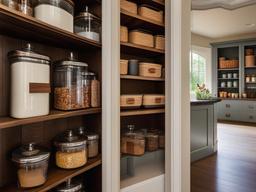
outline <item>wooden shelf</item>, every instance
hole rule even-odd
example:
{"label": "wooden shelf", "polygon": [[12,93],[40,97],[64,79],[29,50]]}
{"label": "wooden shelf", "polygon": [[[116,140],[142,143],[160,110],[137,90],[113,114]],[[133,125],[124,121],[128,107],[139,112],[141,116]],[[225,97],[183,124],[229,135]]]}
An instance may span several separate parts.
{"label": "wooden shelf", "polygon": [[144,4],[145,4],[149,5],[155,8],[163,10],[165,9],[165,3],[158,0],[129,0],[136,3],[139,5]]}
{"label": "wooden shelf", "polygon": [[239,80],[239,78],[217,78],[220,80]]}
{"label": "wooden shelf", "polygon": [[152,58],[156,56],[164,56],[165,52],[164,50],[161,50],[153,48],[143,46],[130,43],[121,42],[121,52],[124,53],[136,55],[142,55],[146,57]]}
{"label": "wooden shelf", "polygon": [[256,66],[252,66],[254,67],[245,67],[245,69],[256,69]]}
{"label": "wooden shelf", "polygon": [[129,30],[134,29],[142,29],[147,30],[151,32],[153,32],[154,35],[160,34],[164,34],[165,30],[165,26],[164,23],[162,23],[149,19],[143,17],[136,14],[131,13],[124,10],[121,10],[121,25],[126,26],[127,26]]}
{"label": "wooden shelf", "polygon": [[120,117],[131,116],[143,115],[158,114],[165,113],[165,109],[163,108],[158,108],[156,109],[141,109],[133,110],[121,111],[120,115],[122,116]]}
{"label": "wooden shelf", "polygon": [[66,118],[76,116],[87,115],[92,114],[96,114],[101,112],[101,108],[88,108],[90,109],[86,109],[71,111],[66,112],[64,111],[52,110],[49,115],[43,116],[34,117],[30,118],[22,119],[17,119],[9,117],[0,117],[0,129],[17,126],[23,125],[40,122],[45,121],[47,121],[57,119]]}
{"label": "wooden shelf", "polygon": [[244,82],[247,84],[256,84],[256,82]]}
{"label": "wooden shelf", "polygon": [[101,47],[101,44],[92,40],[88,39],[67,31],[61,29],[38,20],[32,17],[23,14],[17,11],[9,9],[9,8],[1,4],[0,5],[0,22],[1,34],[21,38],[29,41],[33,41],[45,44],[45,43],[53,45],[57,47],[62,47],[76,49],[97,48]]}
{"label": "wooden shelf", "polygon": [[0,189],[0,191],[7,192],[44,192],[49,190],[55,187],[69,179],[81,174],[87,171],[100,165],[101,165],[101,156],[99,156],[95,158],[88,161],[88,163],[84,166],[80,168],[69,170],[61,169],[56,167],[49,170],[48,177],[48,178],[45,184],[39,187],[34,188],[25,190],[23,189],[18,189],[16,185],[8,186],[4,188]]}
{"label": "wooden shelf", "polygon": [[239,87],[218,87],[218,89],[239,89]]}
{"label": "wooden shelf", "polygon": [[225,69],[217,69],[220,71],[230,71],[239,70],[239,68],[229,68]]}
{"label": "wooden shelf", "polygon": [[141,76],[127,75],[121,75],[121,77],[120,75],[121,79],[135,80],[139,80],[152,81],[157,81],[160,82],[158,81],[162,82],[166,80],[162,78],[145,77]]}

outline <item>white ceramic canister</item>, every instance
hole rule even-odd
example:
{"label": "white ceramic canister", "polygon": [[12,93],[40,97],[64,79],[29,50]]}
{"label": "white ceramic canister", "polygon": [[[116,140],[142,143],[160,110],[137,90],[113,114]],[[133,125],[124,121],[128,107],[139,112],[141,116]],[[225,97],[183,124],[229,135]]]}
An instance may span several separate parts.
{"label": "white ceramic canister", "polygon": [[73,1],[69,0],[38,0],[37,4],[34,8],[34,16],[35,18],[40,20],[49,24],[70,32],[73,32],[73,23],[74,5]]}
{"label": "white ceramic canister", "polygon": [[45,115],[49,114],[49,104],[50,82],[50,58],[46,56],[38,54],[32,51],[30,44],[27,44],[26,48],[22,50],[18,50],[12,51],[8,53],[8,57],[10,61],[11,77],[11,105],[10,116],[17,118],[27,118],[37,116]]}

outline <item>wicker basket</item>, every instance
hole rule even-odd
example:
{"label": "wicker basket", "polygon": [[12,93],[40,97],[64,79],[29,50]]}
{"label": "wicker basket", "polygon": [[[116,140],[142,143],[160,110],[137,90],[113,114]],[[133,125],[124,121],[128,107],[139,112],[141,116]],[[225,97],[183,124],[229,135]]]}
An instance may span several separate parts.
{"label": "wicker basket", "polygon": [[137,4],[126,0],[121,0],[120,3],[121,10],[125,10],[126,11],[137,15],[137,11],[138,7],[137,9]]}
{"label": "wicker basket", "polygon": [[150,34],[143,31],[137,30],[133,30],[129,32],[129,42],[135,44],[144,46],[149,47],[154,47],[154,39],[153,35]]}
{"label": "wicker basket", "polygon": [[120,100],[120,107],[123,109],[140,108],[142,105],[142,97],[144,96],[140,95],[121,95]]}
{"label": "wicker basket", "polygon": [[254,50],[252,48],[249,48],[245,49],[245,54],[246,56],[250,56],[254,55]]}
{"label": "wicker basket", "polygon": [[140,62],[139,65],[139,75],[142,76],[147,77],[151,77],[160,78],[161,76],[162,69],[162,65],[153,63]]}
{"label": "wicker basket", "polygon": [[123,75],[127,75],[128,73],[128,60],[121,59],[120,62],[120,74]]}
{"label": "wicker basket", "polygon": [[165,105],[165,96],[161,94],[147,94],[143,96],[143,106],[146,108],[150,108],[161,107]]}
{"label": "wicker basket", "polygon": [[120,41],[123,42],[128,42],[128,28],[125,26],[121,26],[120,29]]}
{"label": "wicker basket", "polygon": [[219,60],[219,68],[221,69],[234,68],[238,68],[239,66],[239,61],[237,60]]}
{"label": "wicker basket", "polygon": [[155,48],[161,50],[165,50],[165,37],[162,35],[156,35],[155,38]]}
{"label": "wicker basket", "polygon": [[245,56],[245,66],[248,67],[254,67],[255,65],[255,56],[253,55],[249,55]]}
{"label": "wicker basket", "polygon": [[141,5],[138,9],[138,14],[143,17],[153,20],[157,22],[163,23],[164,20],[163,17],[164,19],[163,15],[163,11],[156,10],[153,8],[147,5]]}

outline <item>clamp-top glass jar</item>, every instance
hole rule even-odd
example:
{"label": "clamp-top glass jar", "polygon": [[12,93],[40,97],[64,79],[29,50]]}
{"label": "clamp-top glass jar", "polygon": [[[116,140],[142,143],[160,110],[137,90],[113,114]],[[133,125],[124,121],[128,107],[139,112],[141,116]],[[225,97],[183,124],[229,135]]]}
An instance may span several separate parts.
{"label": "clamp-top glass jar", "polygon": [[82,73],[83,73],[87,70],[88,66],[86,63],[80,62],[75,60],[72,53],[71,52],[70,59],[66,60],[59,61],[55,63],[56,66],[54,74],[54,106],[56,109],[63,110],[71,110],[84,108],[88,107],[84,101],[84,92],[83,81]]}
{"label": "clamp-top glass jar", "polygon": [[56,156],[55,154],[56,160],[56,165],[61,168],[67,169],[71,169],[80,167],[86,164],[87,162],[87,149],[86,142],[87,144],[86,138],[79,136],[74,134],[72,130],[67,130],[67,131],[60,135],[56,138],[54,143],[57,149]]}
{"label": "clamp-top glass jar", "polygon": [[37,146],[33,143],[29,143],[29,144],[21,146],[12,153],[12,161],[16,163],[18,169],[17,173],[20,187],[25,188],[29,188],[39,186],[45,183],[47,178],[47,174],[48,164],[50,153],[46,150],[41,147]]}
{"label": "clamp-top glass jar", "polygon": [[67,183],[62,184],[61,186],[57,187],[56,192],[84,192],[82,183],[77,182],[75,183],[76,182],[71,182],[71,179],[69,179],[65,182]]}
{"label": "clamp-top glass jar", "polygon": [[74,22],[74,29],[75,33],[82,36],[95,41],[100,42],[101,27],[101,23],[99,18],[96,16],[88,12],[88,8],[87,6],[85,12],[81,12],[78,16],[75,17]]}

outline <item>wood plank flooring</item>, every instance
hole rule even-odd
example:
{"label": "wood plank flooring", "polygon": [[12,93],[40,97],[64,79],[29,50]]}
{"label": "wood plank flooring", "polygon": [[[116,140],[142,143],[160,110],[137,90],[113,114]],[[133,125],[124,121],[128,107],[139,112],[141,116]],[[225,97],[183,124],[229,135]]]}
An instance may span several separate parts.
{"label": "wood plank flooring", "polygon": [[218,152],[217,154],[202,160],[196,162],[192,164],[191,169],[191,192],[256,192],[256,126],[248,126],[225,124],[218,124]]}

